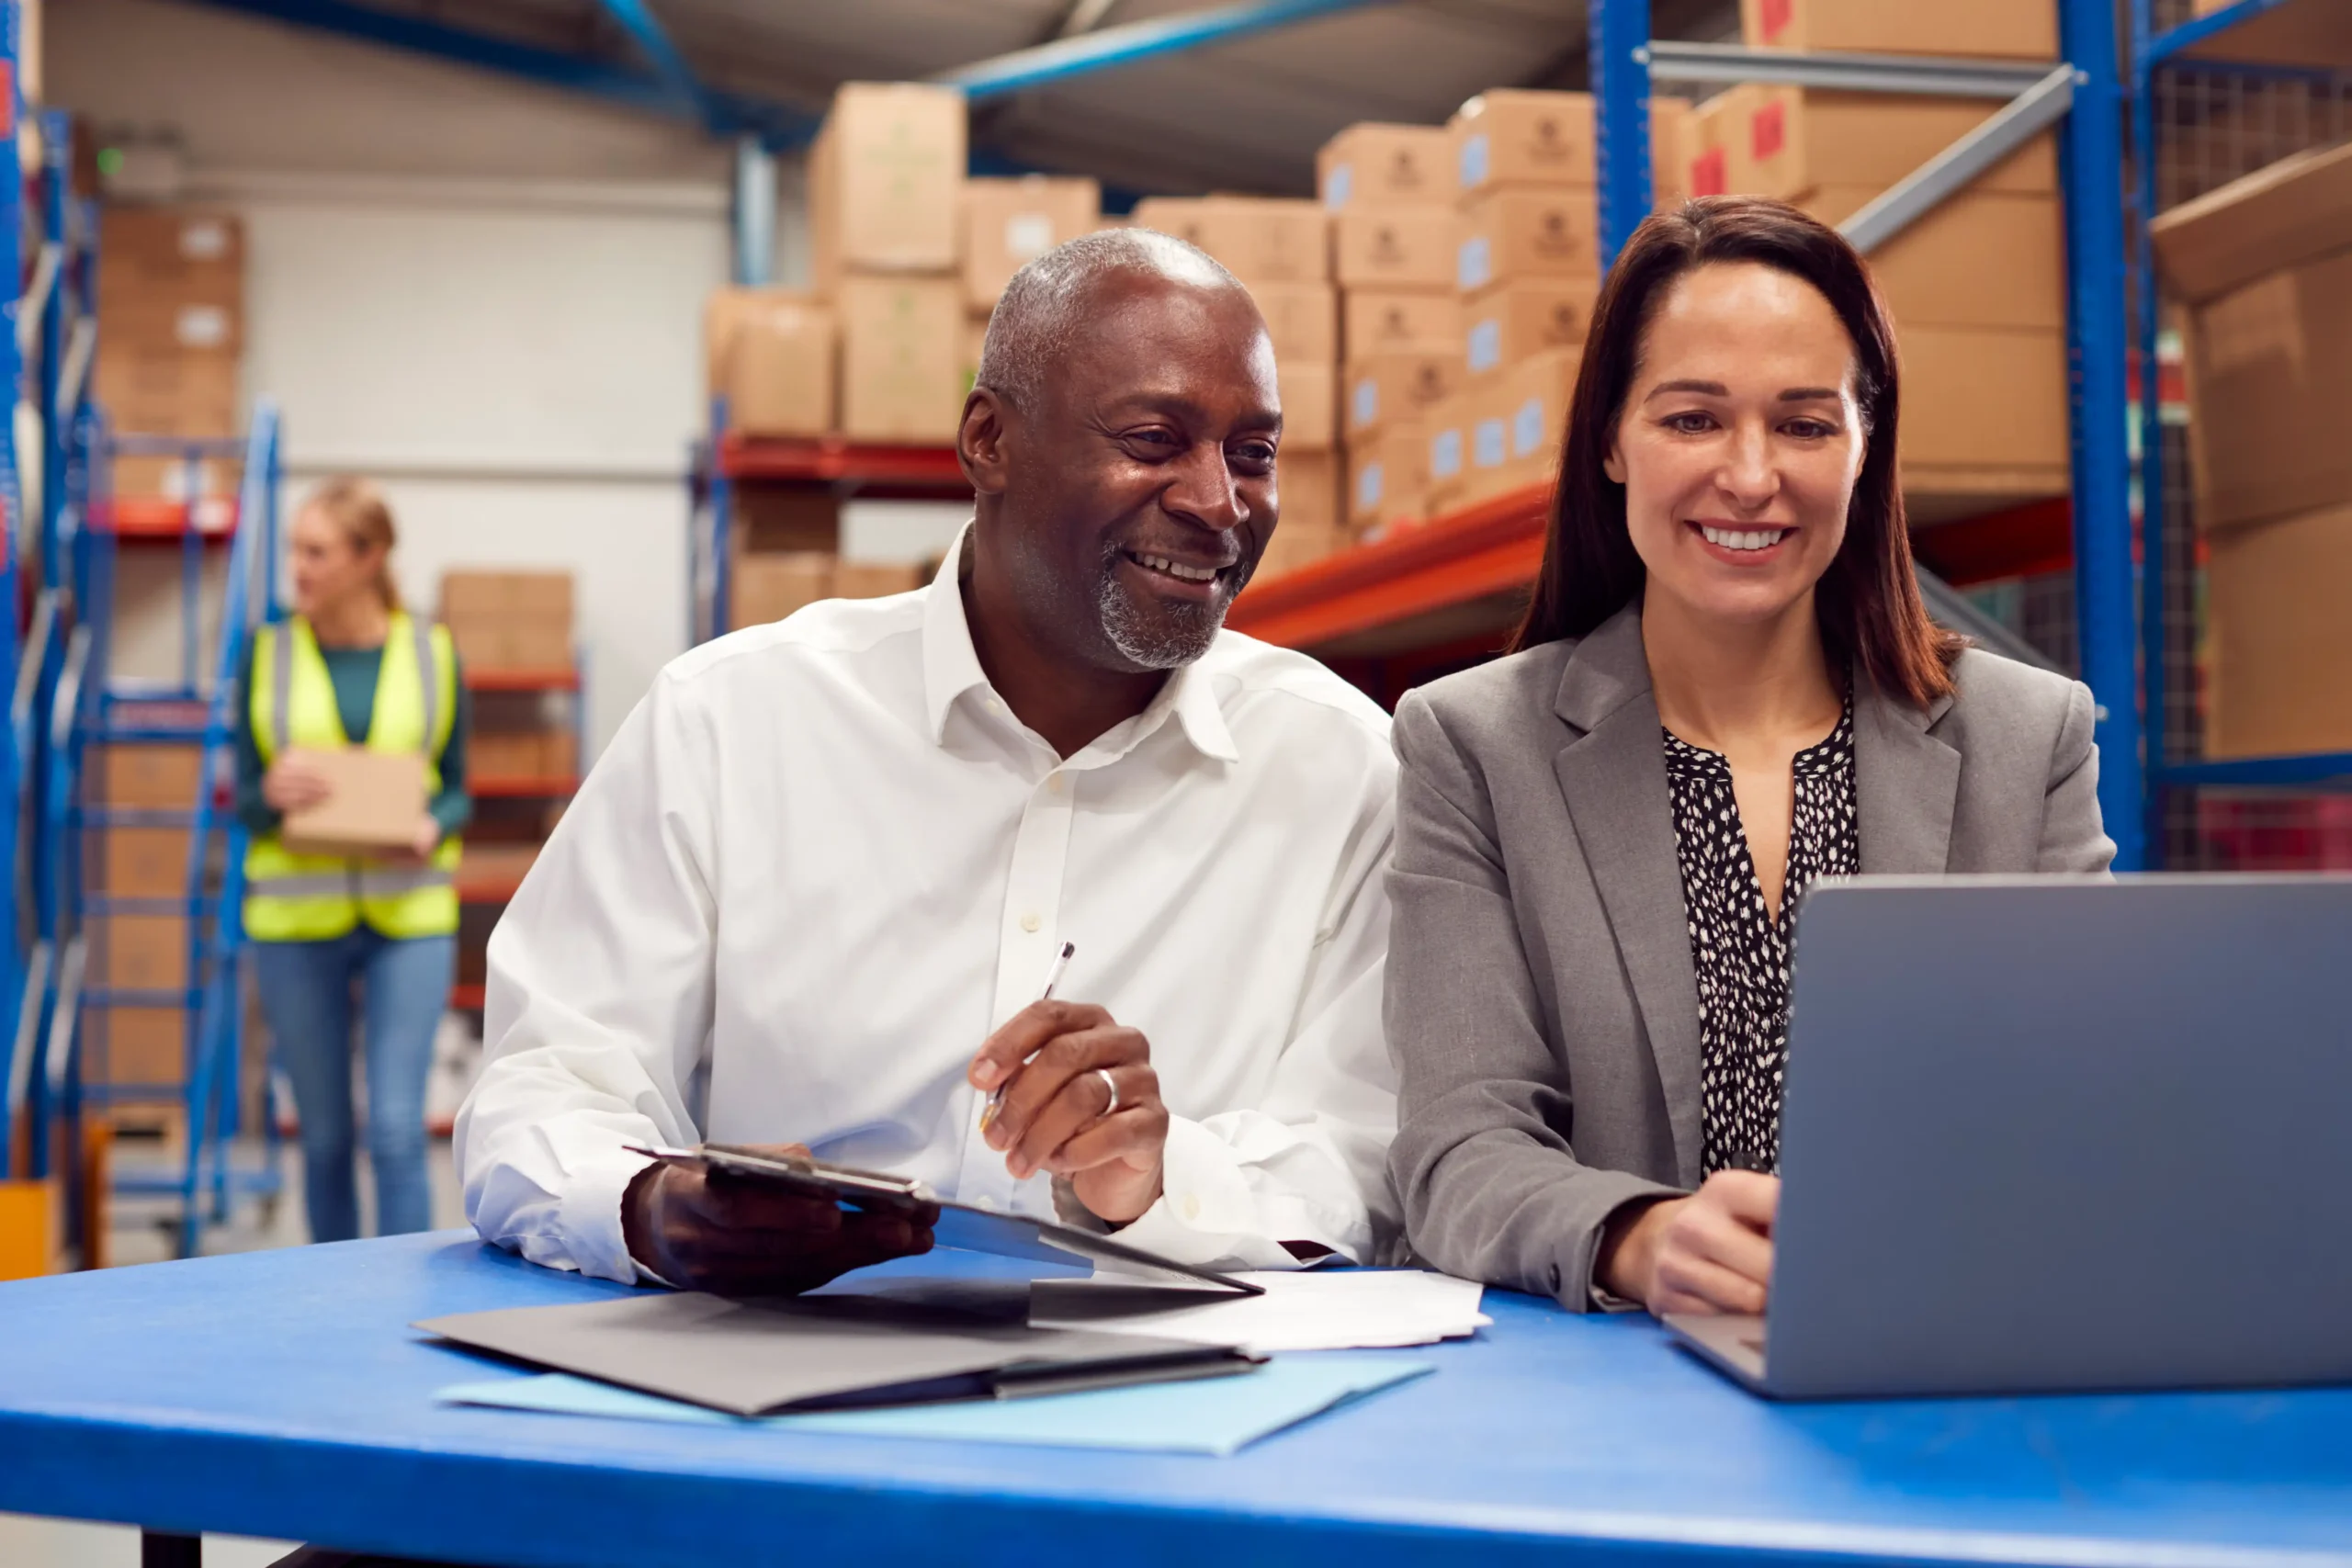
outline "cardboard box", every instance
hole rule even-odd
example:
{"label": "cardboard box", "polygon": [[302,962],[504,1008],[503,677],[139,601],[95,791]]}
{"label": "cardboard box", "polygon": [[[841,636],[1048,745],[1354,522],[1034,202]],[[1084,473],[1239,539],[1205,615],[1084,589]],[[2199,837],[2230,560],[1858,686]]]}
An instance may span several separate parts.
{"label": "cardboard box", "polygon": [[184,827],[124,826],[109,824],[94,829],[99,848],[97,890],[107,895],[127,897],[187,897],[191,892],[189,859],[193,831]]}
{"label": "cardboard box", "polygon": [[1207,197],[1153,197],[1138,203],[1133,218],[1136,226],[1171,234],[1199,247],[1247,285],[1266,282],[1328,282],[1330,278],[1329,218],[1320,206],[1311,201],[1221,196]]}
{"label": "cardboard box", "polygon": [[280,834],[288,848],[298,853],[345,856],[372,855],[411,848],[426,808],[426,763],[422,754],[382,752],[354,747],[339,750],[318,750],[303,753],[327,775],[330,792],[326,799],[311,808],[286,814]]}
{"label": "cardboard box", "polygon": [[1363,449],[1346,452],[1344,465],[1347,502],[1346,522],[1351,530],[1360,532],[1378,525],[1387,491],[1387,471],[1382,457],[1382,443],[1377,437],[1367,442]]}
{"label": "cardboard box", "polygon": [[1346,376],[1345,428],[1347,440],[1351,446],[1377,432],[1391,420],[1419,418],[1432,405],[1454,393],[1464,381],[1464,360],[1458,345],[1444,348],[1394,350],[1375,354],[1349,366]]}
{"label": "cardboard box", "polygon": [[1651,121],[1652,172],[1654,209],[1666,210],[1680,203],[1692,194],[1688,187],[1687,129],[1694,109],[1690,100],[1663,96],[1653,96]]}
{"label": "cardboard box", "polygon": [[1094,231],[1101,220],[1100,184],[1093,179],[1030,175],[1013,179],[968,179],[963,186],[963,274],[967,305],[983,310],[992,307],[1012,276],[1024,265],[1062,243]]}
{"label": "cardboard box", "polygon": [[1281,450],[1324,451],[1339,445],[1337,400],[1339,370],[1329,362],[1278,363],[1278,381],[1283,418]]}
{"label": "cardboard box", "polygon": [[[96,1010],[85,1024],[85,1063],[95,1066],[97,1080],[112,1087],[174,1088],[187,1078],[188,1013],[177,1008],[122,1007]],[[96,1036],[97,1051],[90,1051],[92,1033]]]}
{"label": "cardboard box", "polygon": [[577,756],[576,738],[568,730],[545,727],[512,729],[478,728],[469,736],[468,769],[473,779],[565,779],[576,773]]}
{"label": "cardboard box", "polygon": [[1473,299],[1487,288],[1532,278],[1559,277],[1597,279],[1600,274],[1596,193],[1590,189],[1505,187],[1471,199],[1464,203],[1457,251],[1456,286],[1464,299]]}
{"label": "cardboard box", "polygon": [[1348,290],[1342,298],[1341,363],[1357,361],[1388,350],[1450,347],[1462,342],[1463,309],[1449,275],[1444,291]]}
{"label": "cardboard box", "polygon": [[1418,206],[1450,204],[1456,191],[1452,133],[1444,127],[1362,122],[1343,130],[1317,152],[1317,187],[1325,207],[1333,213],[1389,205]]}
{"label": "cardboard box", "polygon": [[107,345],[115,351],[145,354],[209,353],[235,356],[243,349],[243,312],[235,303],[186,300],[160,293],[134,292],[119,297],[102,294],[100,305]]}
{"label": "cardboard box", "polygon": [[[1896,321],[1902,325],[1978,326],[2063,329],[2065,323],[2064,213],[2056,197],[1969,190],[1947,201],[1871,254],[1868,264]],[[1880,194],[1868,187],[1832,186],[1816,189],[1801,204],[1806,211],[1832,226],[1842,223]]]}
{"label": "cardboard box", "polygon": [[932,444],[952,444],[959,426],[965,396],[963,367],[965,308],[962,288],[958,280],[851,276],[842,278],[836,300],[842,328],[841,432],[853,440]]}
{"label": "cardboard box", "polygon": [[91,917],[86,923],[93,968],[100,986],[109,989],[169,992],[185,990],[189,985],[189,930],[187,919],[181,915],[111,914]]}
{"label": "cardboard box", "polygon": [[967,161],[966,101],[959,89],[918,83],[850,83],[839,87],[808,157],[812,269],[818,293],[831,296],[845,273],[860,271],[947,273],[957,267],[959,202]]}
{"label": "cardboard box", "polygon": [[732,564],[729,583],[729,627],[733,629],[781,620],[807,605],[832,596],[833,555],[796,551],[763,555],[746,555]]}
{"label": "cardboard box", "polygon": [[833,567],[832,594],[844,599],[873,599],[910,592],[922,586],[923,574],[920,567],[910,563],[838,560]]}
{"label": "cardboard box", "polygon": [[840,502],[830,491],[797,484],[746,479],[735,481],[732,491],[732,546],[741,554],[784,552],[838,553],[840,538]]}
{"label": "cardboard box", "polygon": [[1468,477],[1468,443],[1473,410],[1464,396],[1458,392],[1430,404],[1419,416],[1417,423],[1426,434],[1427,482],[1424,491],[1425,517],[1435,519],[1461,504]]}
{"label": "cardboard box", "polygon": [[2322,258],[2352,245],[2352,141],[2290,156],[2158,216],[2149,227],[2159,269],[2169,290],[2192,304],[2213,299],[2271,274]]}
{"label": "cardboard box", "polygon": [[1741,0],[1742,38],[1749,46],[1810,51],[1846,51],[2054,59],[2060,48],[2055,0],[1967,0],[1963,3],[1905,3],[1902,0]]}
{"label": "cardboard box", "polygon": [[1464,371],[1469,379],[1500,374],[1525,359],[1548,350],[1582,344],[1599,291],[1599,279],[1523,279],[1488,290],[1465,310]]}
{"label": "cardboard box", "polygon": [[2204,753],[2213,759],[2352,750],[2352,637],[2347,637],[2345,606],[2352,598],[2352,505],[2340,505],[2229,530],[2207,541]]}
{"label": "cardboard box", "polygon": [[130,498],[158,499],[183,502],[192,499],[224,498],[235,493],[241,474],[238,467],[215,459],[205,459],[193,464],[179,457],[119,456],[111,460],[108,476],[114,496]]}
{"label": "cardboard box", "polygon": [[451,620],[445,616],[462,667],[479,672],[548,672],[570,670],[573,663],[573,649],[569,626],[546,621],[497,619],[486,621]]}
{"label": "cardboard box", "polygon": [[1428,425],[1420,420],[1408,419],[1396,421],[1379,433],[1376,449],[1383,473],[1378,514],[1372,522],[1382,529],[1421,520],[1430,514],[1428,507],[1430,445]]}
{"label": "cardboard box", "polygon": [[1450,120],[1458,191],[1465,197],[1489,189],[1528,186],[1591,187],[1597,180],[1594,106],[1590,94],[1497,88],[1468,99]]}
{"label": "cardboard box", "polygon": [[1752,101],[1735,87],[1694,107],[1679,122],[1674,152],[1680,165],[1679,186],[1684,197],[1691,198],[1730,194],[1729,140],[1736,123],[1743,129]]}
{"label": "cardboard box", "polygon": [[1251,581],[1270,580],[1283,576],[1351,547],[1352,537],[1348,529],[1337,524],[1294,521],[1285,516],[1263,549]]}
{"label": "cardboard box", "polygon": [[729,291],[737,298],[725,310],[729,320],[718,348],[718,389],[727,399],[729,429],[752,435],[821,436],[835,426],[836,322],[832,311],[809,299],[784,291]]}
{"label": "cardboard box", "polygon": [[[1764,196],[1798,203],[1821,186],[1846,186],[1882,190],[1905,178],[1997,112],[2000,106],[1977,100],[1902,97],[1745,84],[1723,95],[1718,122],[1729,193]],[[2053,196],[2058,186],[2054,133],[2043,133],[1973,184],[1972,190]]]}
{"label": "cardboard box", "polygon": [[1341,473],[1337,452],[1294,450],[1284,444],[1277,462],[1278,532],[1298,524],[1306,528],[1338,528],[1346,511],[1340,491]]}
{"label": "cardboard box", "polygon": [[101,268],[196,282],[241,275],[245,257],[243,219],[227,209],[166,205],[109,205],[101,209]]}
{"label": "cardboard box", "polygon": [[1278,362],[1339,365],[1338,291],[1325,283],[1257,283],[1249,287],[1265,321]]}
{"label": "cardboard box", "polygon": [[1497,492],[1556,481],[1569,410],[1581,361],[1580,347],[1560,347],[1539,352],[1511,366],[1497,382],[1497,409],[1504,420],[1502,471],[1492,478]]}
{"label": "cardboard box", "polygon": [[498,570],[455,569],[443,571],[438,587],[440,617],[447,622],[517,619],[556,624],[569,629],[574,615],[574,580],[570,571]]}
{"label": "cardboard box", "polygon": [[1354,209],[1339,214],[1333,220],[1334,269],[1339,283],[1345,288],[1442,288],[1453,281],[1456,243],[1454,213],[1451,206],[1385,207]]}
{"label": "cardboard box", "polygon": [[961,363],[963,389],[967,396],[976,385],[984,350],[991,313],[967,313],[963,335]]}
{"label": "cardboard box", "polygon": [[213,353],[149,351],[102,347],[96,357],[94,386],[97,397],[107,404],[115,428],[120,432],[164,435],[217,436],[233,434],[238,424],[238,362],[233,356]]}
{"label": "cardboard box", "polygon": [[1996,495],[2064,494],[2070,484],[2069,402],[2065,341],[2063,332],[1900,325],[1898,329],[1903,378],[1899,455],[1906,490],[1975,490]]}
{"label": "cardboard box", "polygon": [[85,778],[95,783],[95,802],[107,807],[149,809],[192,809],[197,802],[203,776],[202,750],[197,745],[117,743],[95,748],[85,763]]}

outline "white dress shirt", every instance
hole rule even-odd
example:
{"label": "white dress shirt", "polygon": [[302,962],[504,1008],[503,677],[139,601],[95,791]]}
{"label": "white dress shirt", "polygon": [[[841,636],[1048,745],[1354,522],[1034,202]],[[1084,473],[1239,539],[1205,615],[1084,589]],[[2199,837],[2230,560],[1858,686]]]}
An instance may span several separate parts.
{"label": "white dress shirt", "polygon": [[1013,1179],[977,1127],[984,1100],[965,1076],[981,1041],[1035,999],[1063,941],[1077,946],[1057,997],[1099,1004],[1146,1036],[1170,1116],[1162,1199],[1117,1235],[1188,1262],[1291,1267],[1283,1241],[1314,1242],[1361,1261],[1379,1261],[1397,1227],[1383,1162],[1395,1126],[1394,1080],[1380,1022],[1396,772],[1385,714],[1307,658],[1227,631],[1201,661],[1173,674],[1148,708],[1065,761],[1013,716],[981,671],[952,567],[928,588],[884,600],[828,602],[697,648],[667,666],[591,773],[489,942],[485,1068],[457,1120],[455,1153],[479,1233],[537,1262],[624,1281],[637,1276],[621,1235],[621,1197],[644,1162],[625,1143],[804,1143],[821,1158],[920,1178],[944,1197],[1052,1217],[1052,1179]]}

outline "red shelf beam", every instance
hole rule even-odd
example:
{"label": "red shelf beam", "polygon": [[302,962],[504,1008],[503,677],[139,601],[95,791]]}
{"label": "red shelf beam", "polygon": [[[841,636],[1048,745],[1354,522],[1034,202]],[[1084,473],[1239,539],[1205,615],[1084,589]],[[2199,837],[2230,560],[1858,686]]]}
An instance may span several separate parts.
{"label": "red shelf beam", "polygon": [[1376,542],[1354,547],[1250,586],[1235,603],[1227,621],[1235,629],[1277,645],[1308,649],[1435,611],[1523,588],[1532,581],[1540,565],[1550,505],[1550,485],[1536,485],[1515,491],[1423,525],[1398,526]]}
{"label": "red shelf beam", "polygon": [[730,433],[721,437],[718,449],[718,469],[729,479],[920,487],[967,493],[969,487],[952,446],[865,445],[832,436],[818,438],[754,437]]}
{"label": "red shelf beam", "polygon": [[577,670],[555,669],[540,671],[479,671],[469,669],[465,672],[466,688],[476,693],[525,693],[547,691],[577,691],[580,682]]}
{"label": "red shelf beam", "polygon": [[450,1008],[458,1010],[479,1010],[484,1006],[486,987],[475,984],[458,984],[452,987],[449,1001]]}
{"label": "red shelf beam", "polygon": [[468,793],[479,798],[526,798],[568,796],[576,793],[579,781],[574,777],[492,777],[470,778],[466,784]]}

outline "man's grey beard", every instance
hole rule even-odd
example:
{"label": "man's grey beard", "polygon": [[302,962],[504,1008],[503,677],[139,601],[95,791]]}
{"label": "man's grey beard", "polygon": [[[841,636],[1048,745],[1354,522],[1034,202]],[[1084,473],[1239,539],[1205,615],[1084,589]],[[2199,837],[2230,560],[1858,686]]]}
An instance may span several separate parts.
{"label": "man's grey beard", "polygon": [[1141,670],[1173,670],[1194,662],[1209,651],[1223,624],[1227,608],[1239,587],[1205,605],[1162,604],[1166,624],[1156,629],[1140,625],[1133,597],[1121,587],[1115,575],[1118,552],[1106,554],[1103,570],[1098,581],[1098,606],[1104,633],[1114,649]]}

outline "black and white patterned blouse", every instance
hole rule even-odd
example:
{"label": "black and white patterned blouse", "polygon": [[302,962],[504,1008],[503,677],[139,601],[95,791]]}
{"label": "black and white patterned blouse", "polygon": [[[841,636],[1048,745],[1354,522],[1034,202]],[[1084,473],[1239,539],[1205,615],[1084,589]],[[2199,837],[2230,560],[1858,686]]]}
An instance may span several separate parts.
{"label": "black and white patterned blouse", "polygon": [[1777,1172],[1781,1108],[1789,1023],[1790,955],[1797,906],[1805,888],[1818,877],[1859,872],[1851,702],[1830,737],[1793,758],[1793,814],[1779,919],[1768,913],[1736,801],[1727,759],[1663,732],[1697,987],[1702,1037],[1702,1173],[1736,1168]]}

